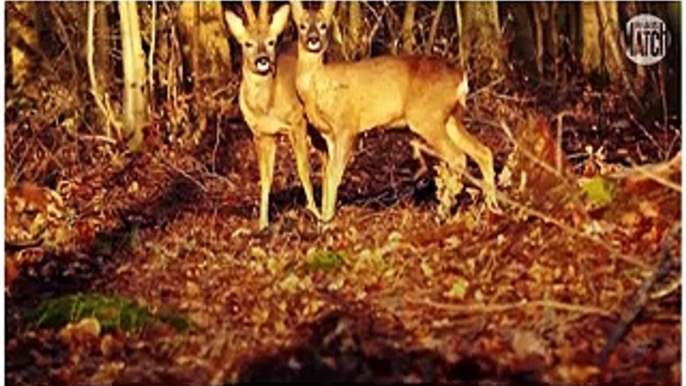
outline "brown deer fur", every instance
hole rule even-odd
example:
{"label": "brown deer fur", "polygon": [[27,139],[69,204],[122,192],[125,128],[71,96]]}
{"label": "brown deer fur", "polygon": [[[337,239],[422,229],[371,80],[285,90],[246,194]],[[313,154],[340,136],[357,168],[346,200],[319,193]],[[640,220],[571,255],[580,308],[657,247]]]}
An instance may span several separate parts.
{"label": "brown deer fur", "polygon": [[298,56],[296,82],[297,91],[304,104],[307,117],[327,141],[328,152],[323,187],[322,220],[329,221],[334,216],[337,191],[357,135],[373,128],[391,128],[407,126],[424,140],[435,154],[457,171],[462,173],[466,164],[466,153],[477,162],[484,179],[485,201],[490,209],[497,209],[492,152],[465,129],[462,121],[468,89],[467,78],[463,71],[439,59],[420,56],[385,56],[348,63],[324,63],[324,54],[328,45],[331,20],[336,3],[326,1],[319,11],[305,10],[299,1],[291,1],[292,13],[298,32]]}
{"label": "brown deer fur", "polygon": [[261,193],[259,228],[263,230],[268,224],[269,195],[273,176],[276,146],[275,136],[280,133],[288,134],[294,150],[297,170],[305,192],[308,209],[318,218],[320,217],[314,201],[310,176],[307,137],[307,128],[303,108],[297,96],[295,88],[296,49],[277,55],[276,50],[277,38],[287,24],[289,16],[289,5],[278,8],[269,24],[266,1],[261,3],[258,18],[254,13],[249,1],[243,3],[248,21],[247,27],[232,11],[226,11],[226,20],[233,35],[241,45],[243,54],[242,79],[239,98],[240,108],[245,120],[252,131],[259,164]]}

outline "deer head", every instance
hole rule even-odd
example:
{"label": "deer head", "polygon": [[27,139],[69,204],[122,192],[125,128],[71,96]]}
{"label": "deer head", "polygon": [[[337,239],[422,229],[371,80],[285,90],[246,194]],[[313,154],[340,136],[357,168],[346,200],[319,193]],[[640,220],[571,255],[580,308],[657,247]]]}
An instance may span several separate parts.
{"label": "deer head", "polygon": [[323,53],[326,51],[330,37],[330,25],[336,3],[331,1],[326,1],[320,10],[305,10],[300,1],[291,1],[292,11],[292,15],[297,27],[299,40],[299,44],[308,51],[315,54]]}
{"label": "deer head", "polygon": [[275,13],[270,24],[268,13],[268,4],[265,0],[261,2],[258,15],[256,16],[250,2],[244,0],[243,5],[247,19],[247,26],[243,23],[242,19],[231,11],[224,13],[227,23],[231,32],[242,47],[243,57],[243,66],[244,70],[254,74],[261,75],[273,74],[275,70],[276,52],[276,45],[277,39],[287,24],[290,11],[289,5],[281,6]]}

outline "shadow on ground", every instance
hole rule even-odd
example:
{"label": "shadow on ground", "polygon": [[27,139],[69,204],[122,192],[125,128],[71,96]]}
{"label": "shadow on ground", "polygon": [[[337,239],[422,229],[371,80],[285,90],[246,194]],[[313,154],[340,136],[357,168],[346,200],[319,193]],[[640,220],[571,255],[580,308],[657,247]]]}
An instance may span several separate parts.
{"label": "shadow on ground", "polygon": [[255,359],[246,365],[240,376],[239,383],[248,384],[288,382],[315,384],[356,383],[380,384],[425,383],[477,384],[538,385],[544,384],[536,373],[511,373],[498,368],[497,364],[489,358],[464,357],[451,364],[435,351],[419,348],[404,348],[402,341],[411,334],[401,328],[384,326],[369,316],[355,316],[341,312],[333,312],[323,317],[308,328],[310,336],[306,342],[271,355]]}

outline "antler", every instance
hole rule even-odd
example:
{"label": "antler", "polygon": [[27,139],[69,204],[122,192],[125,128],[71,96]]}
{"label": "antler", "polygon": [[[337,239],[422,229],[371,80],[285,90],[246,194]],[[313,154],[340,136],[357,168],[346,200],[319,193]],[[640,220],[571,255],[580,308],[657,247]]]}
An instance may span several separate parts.
{"label": "antler", "polygon": [[269,7],[269,3],[265,0],[261,0],[260,2],[260,6],[258,16],[258,20],[260,23],[269,24],[268,11]]}
{"label": "antler", "polygon": [[242,4],[247,18],[248,24],[253,25],[257,20],[254,10],[250,1],[242,1]]}

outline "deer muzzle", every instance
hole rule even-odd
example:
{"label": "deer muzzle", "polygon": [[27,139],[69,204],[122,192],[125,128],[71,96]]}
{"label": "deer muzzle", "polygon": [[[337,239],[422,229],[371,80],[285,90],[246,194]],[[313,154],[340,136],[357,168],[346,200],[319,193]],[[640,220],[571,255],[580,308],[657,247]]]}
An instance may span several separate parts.
{"label": "deer muzzle", "polygon": [[320,39],[318,34],[309,34],[306,41],[307,45],[307,49],[312,52],[319,52],[322,48],[322,44],[321,39]]}
{"label": "deer muzzle", "polygon": [[256,57],[254,64],[255,64],[255,68],[257,72],[263,75],[268,73],[270,72],[272,67],[271,62],[267,56],[261,56],[257,58]]}

